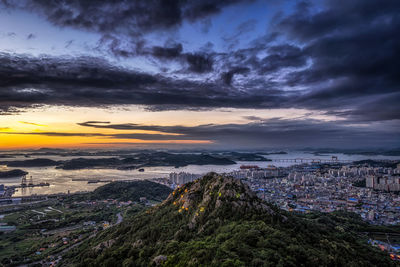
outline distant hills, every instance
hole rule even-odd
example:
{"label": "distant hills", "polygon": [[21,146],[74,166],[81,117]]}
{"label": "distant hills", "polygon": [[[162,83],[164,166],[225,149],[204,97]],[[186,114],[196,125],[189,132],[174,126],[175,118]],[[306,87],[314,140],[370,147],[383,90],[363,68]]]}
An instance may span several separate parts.
{"label": "distant hills", "polygon": [[[119,153],[109,151],[96,153],[92,152],[75,152],[68,153],[62,150],[54,149],[42,149],[32,153],[24,155],[30,159],[0,161],[0,165],[7,165],[11,167],[54,167],[66,170],[71,170],[97,168],[112,168],[124,170],[129,169],[136,169],[145,167],[164,166],[183,167],[189,165],[229,165],[236,164],[236,161],[271,161],[259,153],[246,153],[232,152],[210,153],[171,153],[156,151],[144,151],[137,153]],[[61,160],[55,160],[47,158],[34,158],[37,156],[45,156],[76,157],[71,159]],[[7,154],[6,157],[12,157],[12,155]]]}
{"label": "distant hills", "polygon": [[351,217],[347,218],[345,214],[300,216],[282,211],[276,207],[259,199],[247,186],[238,180],[214,174],[208,174],[203,178],[187,184],[175,190],[159,205],[142,212],[86,242],[80,247],[72,249],[63,258],[61,265],[66,266],[74,265],[79,266],[396,266],[388,255],[367,244],[365,239],[357,235],[355,231],[368,226]]}
{"label": "distant hills", "polygon": [[114,199],[122,201],[127,201],[129,200],[138,202],[141,197],[145,197],[149,200],[160,202],[166,199],[172,191],[170,188],[164,185],[156,183],[146,180],[138,180],[140,181],[126,182],[113,182],[97,188],[92,192],[87,193],[85,196],[90,199],[94,200],[109,199]]}
{"label": "distant hills", "polygon": [[15,170],[4,171],[0,171],[0,178],[4,179],[5,178],[11,178],[20,177],[28,174],[28,172],[18,169],[13,169]]}
{"label": "distant hills", "polygon": [[38,159],[19,160],[21,161],[15,160],[17,161],[9,161],[2,162],[0,163],[5,164],[10,167],[41,167],[56,166],[60,163],[58,162],[50,159],[36,158]]}
{"label": "distant hills", "polygon": [[[86,158],[80,157],[67,160],[58,160],[58,161],[45,158],[39,158],[23,160],[1,161],[0,164],[7,165],[11,167],[48,167],[55,166],[60,169],[71,170],[90,168],[104,168],[127,169],[135,169],[144,167],[161,166],[168,166],[181,167],[189,165],[229,165],[237,163],[233,160],[225,156],[217,156],[206,154],[178,154],[162,152],[154,152],[150,153],[141,153],[133,155],[121,157],[93,158]],[[245,156],[249,159],[249,154]]]}

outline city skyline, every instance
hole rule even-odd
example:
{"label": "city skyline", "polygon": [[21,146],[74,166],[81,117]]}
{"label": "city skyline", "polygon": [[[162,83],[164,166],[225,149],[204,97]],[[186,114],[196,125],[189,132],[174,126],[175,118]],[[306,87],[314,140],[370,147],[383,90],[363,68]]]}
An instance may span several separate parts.
{"label": "city skyline", "polygon": [[49,148],[173,148],[236,149],[325,147],[346,148],[400,148],[400,95],[397,62],[399,58],[397,48],[400,44],[400,4],[396,1],[276,1],[272,0],[256,1],[235,0],[213,1],[85,1],[81,0],[53,2],[32,0],[14,1],[2,0],[0,6],[0,150]]}

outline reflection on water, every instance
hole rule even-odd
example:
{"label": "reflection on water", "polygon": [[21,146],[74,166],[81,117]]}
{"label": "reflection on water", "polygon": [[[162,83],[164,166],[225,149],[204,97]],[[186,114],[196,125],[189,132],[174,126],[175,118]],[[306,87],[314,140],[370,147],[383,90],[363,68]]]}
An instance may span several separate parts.
{"label": "reflection on water", "polygon": [[[50,186],[39,187],[19,188],[14,196],[25,196],[35,194],[43,194],[62,193],[82,191],[91,191],[105,183],[94,183],[88,184],[86,180],[111,180],[115,181],[122,180],[149,179],[154,178],[167,177],[170,172],[181,172],[181,171],[199,174],[203,174],[212,171],[220,173],[227,172],[238,169],[242,164],[249,165],[257,165],[261,167],[266,167],[272,164],[279,167],[286,167],[294,164],[289,162],[238,162],[237,164],[220,166],[221,165],[202,165],[204,166],[192,165],[178,168],[170,167],[146,167],[144,173],[137,170],[94,169],[74,170],[62,170],[52,167],[44,168],[40,167],[30,168],[22,168],[29,172],[29,176],[32,176],[34,184],[45,182],[49,183]],[[332,155],[336,156],[341,160],[383,159],[399,159],[400,157],[378,156],[349,155],[339,154],[319,155],[315,156],[311,154],[303,152],[295,152],[295,153],[272,155],[265,156],[271,159],[304,158],[309,158],[330,159]],[[21,178],[12,178],[10,179],[0,179],[0,184],[11,185],[19,185],[21,182]],[[74,179],[87,179],[84,181],[77,181]]]}

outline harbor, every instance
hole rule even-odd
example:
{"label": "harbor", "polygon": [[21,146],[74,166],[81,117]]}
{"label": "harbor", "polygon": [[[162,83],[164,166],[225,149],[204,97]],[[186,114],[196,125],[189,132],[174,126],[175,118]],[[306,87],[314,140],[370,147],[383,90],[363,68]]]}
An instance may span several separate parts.
{"label": "harbor", "polygon": [[47,182],[43,182],[37,183],[36,184],[33,182],[33,178],[31,175],[28,181],[26,175],[23,175],[21,179],[21,183],[18,185],[10,185],[6,187],[3,185],[1,185],[0,190],[0,199],[4,199],[11,198],[12,196],[18,189],[25,190],[28,188],[39,187],[48,187],[51,185]]}

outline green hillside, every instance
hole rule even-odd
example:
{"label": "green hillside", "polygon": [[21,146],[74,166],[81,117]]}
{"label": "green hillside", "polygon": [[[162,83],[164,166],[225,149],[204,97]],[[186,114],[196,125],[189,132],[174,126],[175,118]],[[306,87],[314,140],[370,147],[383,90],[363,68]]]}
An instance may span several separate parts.
{"label": "green hillside", "polygon": [[162,201],[168,197],[172,190],[168,187],[160,184],[145,180],[137,180],[139,181],[127,182],[115,182],[107,184],[96,189],[87,196],[91,199],[108,199],[106,198],[116,199],[124,201],[130,200],[133,201],[139,201],[140,197],[145,197],[149,200],[158,201]]}
{"label": "green hillside", "polygon": [[394,262],[389,259],[388,255],[370,246],[358,235],[337,220],[320,220],[318,216],[298,216],[286,213],[261,200],[245,185],[238,180],[213,174],[209,174],[203,178],[177,189],[161,204],[141,213],[85,243],[80,247],[71,250],[63,259],[61,265],[94,266],[150,266],[154,265],[169,266],[395,266]]}

